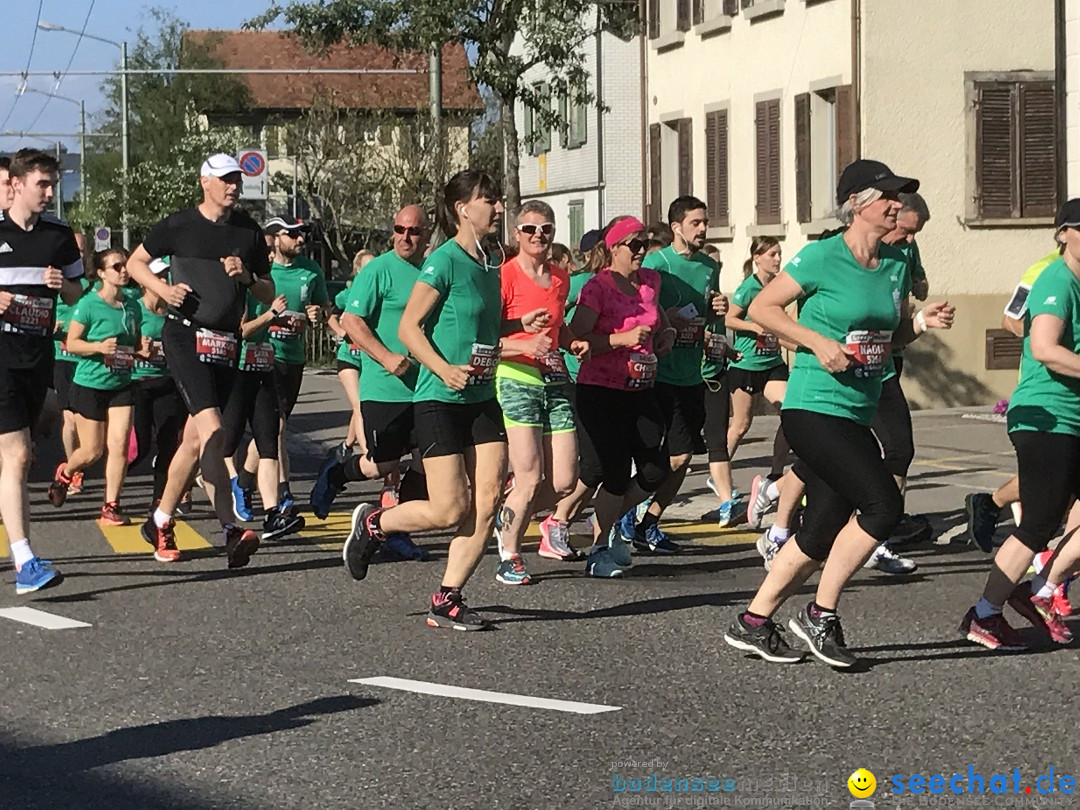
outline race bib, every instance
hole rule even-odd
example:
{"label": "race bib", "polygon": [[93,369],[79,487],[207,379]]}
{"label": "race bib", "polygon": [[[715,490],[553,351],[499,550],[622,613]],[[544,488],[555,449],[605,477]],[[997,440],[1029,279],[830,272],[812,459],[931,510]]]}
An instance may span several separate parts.
{"label": "race bib", "polygon": [[538,365],[542,380],[547,384],[562,384],[569,381],[569,374],[562,353],[557,350],[552,350],[537,358]]}
{"label": "race bib", "polygon": [[676,335],[674,346],[683,348],[700,346],[704,338],[705,326],[705,319],[700,317],[692,319],[676,330]]}
{"label": "race bib", "polygon": [[627,362],[627,389],[643,389],[653,387],[657,374],[657,356],[652,353],[632,353]]}
{"label": "race bib", "polygon": [[756,335],[755,340],[755,355],[762,356],[780,355],[780,347],[778,337],[774,334],[768,332]]}
{"label": "race bib", "polygon": [[360,358],[363,354],[363,350],[358,346],[350,342],[348,345],[348,351],[351,356],[356,358]]}
{"label": "race bib", "polygon": [[53,312],[54,302],[49,298],[41,298],[20,294],[14,294],[11,302],[0,318],[0,331],[23,335],[46,336],[53,332],[54,322]]}
{"label": "race bib", "polygon": [[856,330],[848,333],[845,340],[848,352],[852,356],[852,361],[856,364],[854,370],[856,376],[865,378],[881,376],[883,372],[891,353],[892,332],[884,330]]}
{"label": "race bib", "polygon": [[71,360],[76,360],[79,358],[67,349],[66,339],[64,339],[59,341],[59,357]]}
{"label": "race bib", "polygon": [[204,328],[198,328],[195,334],[195,343],[197,358],[202,362],[217,365],[236,367],[238,341],[234,334],[212,330]]}
{"label": "race bib", "polygon": [[245,343],[243,366],[245,371],[256,372],[265,372],[273,370],[274,358],[274,353],[272,345],[265,342]]}
{"label": "race bib", "polygon": [[705,343],[705,356],[708,361],[726,366],[727,362],[727,343],[726,336],[720,333],[709,333]]}
{"label": "race bib", "polygon": [[103,363],[110,372],[116,374],[130,374],[134,367],[135,361],[135,351],[133,346],[124,344],[117,344],[115,353],[103,356]]}
{"label": "race bib", "polygon": [[303,313],[292,311],[285,311],[270,324],[268,331],[273,338],[283,340],[297,339],[302,335],[307,323],[307,316]]}
{"label": "race bib", "polygon": [[500,347],[477,343],[473,343],[469,362],[470,370],[470,376],[468,383],[472,385],[488,384],[494,382],[496,369],[499,361]]}
{"label": "race bib", "polygon": [[150,340],[151,355],[149,359],[143,358],[136,355],[135,360],[135,369],[143,371],[160,371],[166,368],[166,361],[163,350],[163,343],[159,340]]}

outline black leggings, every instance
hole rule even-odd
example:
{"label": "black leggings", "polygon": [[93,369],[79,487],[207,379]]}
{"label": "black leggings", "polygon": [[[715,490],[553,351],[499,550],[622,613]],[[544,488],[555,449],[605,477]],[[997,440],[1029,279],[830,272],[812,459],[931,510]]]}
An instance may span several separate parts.
{"label": "black leggings", "polygon": [[160,500],[164,490],[168,469],[180,441],[187,415],[187,411],[172,377],[161,377],[135,381],[132,387],[134,398],[133,429],[136,437],[137,455],[130,465],[132,469],[150,456],[152,447],[157,447],[153,473],[153,500]]}
{"label": "black leggings", "polygon": [[883,383],[878,408],[871,426],[881,445],[886,468],[892,476],[906,478],[915,454],[911,416],[908,404],[897,375]]}
{"label": "black leggings", "polygon": [[783,424],[778,426],[774,439],[773,448],[772,464],[769,479],[776,480],[783,476],[787,464],[791,453],[791,447],[784,432]]}
{"label": "black leggings", "polygon": [[706,417],[704,432],[709,462],[725,462],[730,461],[727,442],[727,434],[730,420],[731,400],[725,372],[705,381],[705,413]]}
{"label": "black leggings", "polygon": [[591,447],[583,444],[579,479],[591,488],[601,485],[612,495],[624,495],[630,486],[632,462],[637,467],[636,482],[644,492],[654,492],[670,473],[670,463],[664,441],[664,418],[652,389],[628,391],[578,383],[576,391],[576,403],[580,420],[591,441]]}
{"label": "black leggings", "polygon": [[1020,526],[1013,533],[1028,548],[1036,552],[1043,550],[1059,528],[1071,497],[1080,497],[1080,437],[1070,435],[1029,431],[1014,431],[1009,434],[1017,455],[1022,515]]}
{"label": "black leggings", "polygon": [[236,452],[242,440],[246,426],[250,425],[260,459],[277,460],[278,454],[279,400],[272,371],[260,372],[243,371],[238,373],[226,403],[222,418],[224,433],[224,455],[229,458]]}
{"label": "black leggings", "polygon": [[794,451],[802,463],[799,470],[806,484],[806,507],[800,532],[796,536],[797,545],[808,557],[820,561],[826,560],[837,536],[856,510],[858,524],[862,530],[880,542],[886,541],[900,521],[903,505],[899,489],[884,464],[879,446],[870,429],[849,419],[789,408],[782,412],[782,425]]}

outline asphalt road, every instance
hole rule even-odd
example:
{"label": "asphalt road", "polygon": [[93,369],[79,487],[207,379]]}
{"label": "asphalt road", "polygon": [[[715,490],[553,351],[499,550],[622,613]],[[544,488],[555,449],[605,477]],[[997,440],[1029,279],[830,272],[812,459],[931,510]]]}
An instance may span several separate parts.
{"label": "asphalt road", "polygon": [[[931,516],[940,541],[913,551],[920,570],[902,581],[865,570],[856,577],[841,608],[849,643],[866,661],[858,670],[839,674],[813,661],[782,668],[744,657],[722,643],[723,630],[762,580],[763,571],[745,527],[721,532],[698,518],[714,505],[699,463],[668,522],[688,548],[675,559],[639,558],[624,581],[588,580],[580,566],[528,557],[539,583],[516,590],[494,582],[495,552],[490,553],[467,590],[469,602],[497,621],[496,630],[466,634],[427,629],[422,617],[441,572],[446,538],[431,538],[433,561],[377,564],[362,584],[350,580],[339,561],[347,511],[310,526],[301,537],[267,545],[243,571],[229,572],[204,506],[183,537],[194,558],[177,565],[158,565],[130,534],[102,531],[92,520],[101,495],[99,478],[89,474],[87,492],[56,511],[44,501],[49,455],[43,451],[34,490],[34,545],[68,574],[61,587],[19,599],[8,581],[0,592],[0,608],[25,606],[91,625],[51,631],[0,616],[1,671],[6,689],[0,728],[0,806],[28,808],[586,808],[608,806],[849,807],[847,777],[862,766],[876,774],[876,807],[936,806],[918,800],[981,799],[989,806],[1070,807],[1068,795],[892,796],[892,777],[977,772],[991,790],[991,775],[1018,772],[1021,792],[1041,774],[1075,774],[1076,647],[996,657],[963,641],[956,625],[981,588],[989,558],[963,542],[962,497],[1004,482],[1014,465],[1003,425],[950,411],[915,414],[917,452],[908,509]],[[295,421],[293,447],[296,493],[306,493],[323,451],[343,433],[347,410],[333,376],[308,375]],[[352,682],[372,678],[410,679],[437,691],[446,686],[593,704],[595,714],[469,699]],[[736,463],[737,482],[744,491],[769,454],[775,419],[761,418]],[[140,504],[149,496],[146,473],[133,477],[126,503]],[[810,597],[798,596],[781,614],[785,619]],[[359,491],[341,497],[343,511],[359,502]]]}

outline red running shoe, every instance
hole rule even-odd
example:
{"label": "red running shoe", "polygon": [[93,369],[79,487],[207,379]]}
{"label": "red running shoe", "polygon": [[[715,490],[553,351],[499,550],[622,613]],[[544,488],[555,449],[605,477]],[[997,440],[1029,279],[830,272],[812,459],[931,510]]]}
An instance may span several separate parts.
{"label": "red running shoe", "polygon": [[1071,631],[1054,608],[1054,602],[1052,598],[1040,597],[1031,593],[1031,583],[1029,581],[1018,584],[1008,599],[1008,604],[1036,628],[1045,630],[1056,643],[1067,644],[1071,642],[1073,637]]}
{"label": "red running shoe", "polygon": [[226,531],[226,552],[228,559],[228,565],[230,569],[243,567],[247,565],[251,557],[259,547],[260,541],[256,532],[231,525]]}
{"label": "red running shoe", "polygon": [[119,506],[117,502],[107,502],[102,506],[99,520],[101,524],[109,526],[124,526],[129,525],[130,521],[128,517],[120,511]]}
{"label": "red running shoe", "polygon": [[66,465],[66,461],[61,461],[58,465],[54,473],[54,478],[48,489],[48,498],[52,505],[59,508],[64,505],[72,482],[72,478],[65,476],[63,472]]}
{"label": "red running shoe", "polygon": [[181,553],[176,546],[174,533],[175,521],[171,520],[163,527],[158,527],[155,522],[152,514],[145,522],[141,529],[141,535],[154,549],[154,560],[165,563],[177,562],[181,560]]}
{"label": "red running shoe", "polygon": [[1016,630],[1010,626],[1000,613],[981,619],[976,616],[975,610],[973,606],[965,615],[959,628],[968,640],[992,650],[1013,651],[1028,650],[1028,644]]}
{"label": "red running shoe", "polygon": [[73,474],[71,478],[71,483],[68,492],[72,495],[78,495],[83,491],[84,483],[84,473],[81,471]]}

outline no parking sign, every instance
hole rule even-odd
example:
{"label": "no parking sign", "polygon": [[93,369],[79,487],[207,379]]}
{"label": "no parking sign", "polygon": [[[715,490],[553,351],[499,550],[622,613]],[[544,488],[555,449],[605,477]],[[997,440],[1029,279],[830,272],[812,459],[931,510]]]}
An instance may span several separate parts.
{"label": "no parking sign", "polygon": [[268,195],[268,164],[266,151],[259,149],[247,149],[239,152],[237,159],[243,174],[243,180],[241,194],[241,199],[266,200]]}
{"label": "no parking sign", "polygon": [[101,251],[111,248],[111,229],[104,226],[97,227],[94,233],[95,247],[95,251]]}

